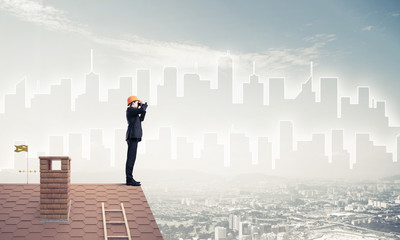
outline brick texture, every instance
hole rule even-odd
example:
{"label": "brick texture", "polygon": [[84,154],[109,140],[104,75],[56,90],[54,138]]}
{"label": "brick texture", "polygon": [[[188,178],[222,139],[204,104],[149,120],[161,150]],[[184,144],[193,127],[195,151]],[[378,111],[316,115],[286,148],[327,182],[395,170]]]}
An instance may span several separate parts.
{"label": "brick texture", "polygon": [[[68,214],[70,198],[70,161],[71,159],[67,156],[39,156],[40,162],[40,219],[68,219]],[[53,170],[52,165],[53,161],[61,161],[61,170]]]}

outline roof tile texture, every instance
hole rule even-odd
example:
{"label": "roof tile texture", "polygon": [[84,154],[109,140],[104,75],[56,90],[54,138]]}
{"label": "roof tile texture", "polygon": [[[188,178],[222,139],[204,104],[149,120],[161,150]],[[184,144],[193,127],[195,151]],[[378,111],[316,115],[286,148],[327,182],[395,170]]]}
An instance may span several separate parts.
{"label": "roof tile texture", "polygon": [[[70,184],[70,198],[72,202],[69,222],[43,222],[39,221],[40,215],[40,184],[0,184],[0,239],[57,239],[61,240],[66,239],[104,239],[104,233],[101,203],[104,202],[105,210],[114,209],[121,209],[121,201],[124,206],[132,238],[149,240],[156,239],[163,239],[145,196],[141,187],[128,186],[121,184]],[[107,232],[109,236],[116,235],[126,235],[125,225],[107,224]],[[123,216],[121,212],[106,212],[106,217],[107,221],[123,221]]]}

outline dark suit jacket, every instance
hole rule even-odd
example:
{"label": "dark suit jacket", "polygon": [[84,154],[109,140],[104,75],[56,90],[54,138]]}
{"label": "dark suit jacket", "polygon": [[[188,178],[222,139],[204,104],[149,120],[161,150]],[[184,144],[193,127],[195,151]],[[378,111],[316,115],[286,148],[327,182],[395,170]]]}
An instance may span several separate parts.
{"label": "dark suit jacket", "polygon": [[147,103],[143,104],[141,108],[138,108],[128,107],[126,111],[126,116],[128,124],[128,128],[126,134],[126,140],[131,139],[135,139],[135,138],[141,141],[142,133],[142,129],[141,122],[144,121],[145,115],[146,115]]}

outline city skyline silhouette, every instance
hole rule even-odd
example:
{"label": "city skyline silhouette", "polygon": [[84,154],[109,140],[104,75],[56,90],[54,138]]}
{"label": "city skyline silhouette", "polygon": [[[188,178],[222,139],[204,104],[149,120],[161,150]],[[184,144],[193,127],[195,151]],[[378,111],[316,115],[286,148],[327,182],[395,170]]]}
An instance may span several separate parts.
{"label": "city skyline silhouette", "polygon": [[[138,69],[136,76],[120,77],[119,88],[108,90],[108,101],[100,101],[100,75],[94,72],[92,53],[90,71],[86,76],[85,88],[82,94],[73,99],[71,95],[71,79],[62,79],[60,83],[52,86],[49,94],[35,94],[28,109],[25,105],[26,97],[25,81],[18,82],[15,94],[5,95],[5,112],[0,115],[2,130],[5,134],[1,141],[2,159],[1,168],[23,169],[24,163],[19,153],[10,158],[13,144],[20,143],[29,145],[32,150],[30,157],[42,154],[67,155],[75,159],[76,171],[93,172],[92,165],[96,164],[96,171],[121,172],[126,160],[126,145],[124,138],[126,128],[125,103],[127,96],[134,95],[152,103],[151,92],[156,91],[158,102],[149,106],[146,120],[143,124],[144,136],[139,146],[137,172],[141,169],[193,169],[216,174],[226,171],[233,172],[260,172],[285,176],[304,177],[382,177],[398,174],[399,127],[390,125],[385,110],[387,102],[370,97],[370,87],[358,87],[358,103],[351,103],[349,97],[339,96],[337,78],[320,78],[320,101],[316,101],[316,94],[313,90],[313,68],[311,63],[310,76],[302,85],[301,90],[293,100],[285,96],[285,78],[270,78],[263,84],[255,72],[255,62],[248,83],[243,83],[243,103],[233,103],[234,86],[233,61],[229,52],[219,58],[217,67],[217,88],[211,88],[210,80],[205,80],[196,72],[183,74],[183,96],[178,96],[178,68],[165,66],[163,76],[164,84],[151,89],[151,70]],[[29,125],[23,123],[29,118]]]}

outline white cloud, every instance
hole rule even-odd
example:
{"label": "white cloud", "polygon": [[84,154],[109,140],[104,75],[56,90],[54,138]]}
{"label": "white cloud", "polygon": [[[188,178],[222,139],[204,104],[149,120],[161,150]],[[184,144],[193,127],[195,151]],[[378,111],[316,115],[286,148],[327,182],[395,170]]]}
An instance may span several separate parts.
{"label": "white cloud", "polygon": [[[184,68],[191,68],[196,62],[204,67],[214,67],[219,56],[224,55],[225,52],[212,49],[206,46],[198,44],[192,44],[172,42],[165,42],[147,39],[137,36],[131,36],[125,39],[116,39],[112,38],[96,37],[95,41],[103,45],[119,50],[132,59],[138,59],[142,64],[162,66],[167,65],[172,65]],[[308,66],[310,61],[318,59],[321,54],[321,50],[327,43],[335,40],[335,34],[328,34],[324,35],[318,35],[311,37],[313,41],[310,46],[297,48],[270,48],[263,52],[249,53],[245,53],[231,52],[231,55],[238,61],[251,64],[254,60],[257,64],[258,68],[279,69],[290,67],[303,66]]]}
{"label": "white cloud", "polygon": [[[222,51],[213,49],[200,44],[192,43],[166,42],[148,39],[134,35],[130,35],[119,38],[113,38],[97,35],[86,26],[69,19],[66,12],[48,5],[44,5],[38,1],[16,0],[0,0],[0,11],[6,12],[14,16],[23,21],[30,22],[52,31],[61,31],[82,34],[101,45],[111,48],[119,52],[121,58],[135,62],[139,61],[144,64],[150,66],[157,66],[174,65],[181,68],[192,68],[195,62],[202,66],[214,67],[218,57],[226,53]],[[279,69],[284,67],[299,66],[307,66],[311,60],[315,60],[321,55],[321,49],[329,42],[334,41],[337,37],[333,34],[318,34],[304,39],[309,46],[297,48],[270,48],[263,52],[253,53],[233,53],[233,57],[239,60],[251,63],[255,60],[260,68],[268,66],[269,69]]]}
{"label": "white cloud", "polygon": [[304,41],[309,42],[315,43],[316,42],[330,42],[336,40],[336,35],[334,34],[316,34],[316,35],[309,37],[303,38]]}
{"label": "white cloud", "polygon": [[193,62],[208,62],[215,65],[215,60],[218,56],[223,54],[223,52],[211,49],[202,45],[190,44],[186,44],[175,42],[166,42],[147,39],[134,35],[126,37],[123,39],[109,38],[97,36],[93,39],[98,43],[120,51],[125,55],[138,59],[143,63],[147,63],[149,65],[176,65],[182,67],[186,67],[193,66]]}
{"label": "white cloud", "polygon": [[394,17],[396,17],[400,16],[400,13],[392,13],[391,15]]}
{"label": "white cloud", "polygon": [[370,26],[367,26],[363,28],[362,27],[362,31],[371,31],[373,27],[374,26],[368,25]]}
{"label": "white cloud", "polygon": [[50,30],[57,30],[69,32],[75,32],[83,34],[88,34],[83,25],[77,23],[70,20],[66,17],[66,12],[55,8],[51,6],[47,6],[37,1],[21,0],[0,0],[0,10],[1,10],[15,16],[16,17],[23,21],[31,22],[39,26],[42,26]]}

